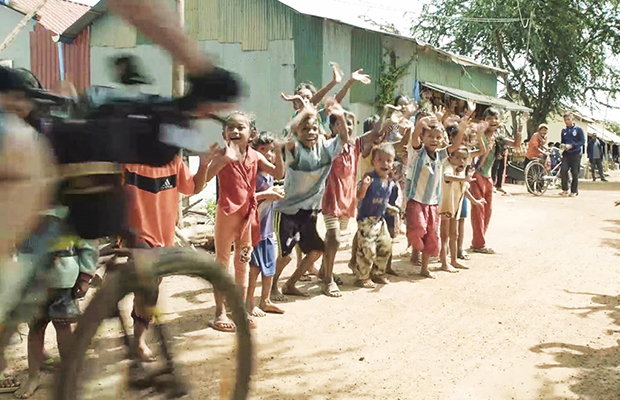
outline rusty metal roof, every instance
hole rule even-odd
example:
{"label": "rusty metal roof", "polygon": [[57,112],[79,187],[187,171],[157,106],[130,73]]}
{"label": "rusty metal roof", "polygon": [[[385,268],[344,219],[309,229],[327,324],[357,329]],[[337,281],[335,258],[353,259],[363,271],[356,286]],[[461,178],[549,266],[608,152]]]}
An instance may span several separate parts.
{"label": "rusty metal roof", "polygon": [[[60,35],[68,28],[72,25],[91,9],[89,6],[65,0],[48,0],[43,7],[36,15],[36,18],[43,27],[55,34]],[[14,9],[25,14],[32,10],[40,4],[40,0],[11,0],[4,3]]]}

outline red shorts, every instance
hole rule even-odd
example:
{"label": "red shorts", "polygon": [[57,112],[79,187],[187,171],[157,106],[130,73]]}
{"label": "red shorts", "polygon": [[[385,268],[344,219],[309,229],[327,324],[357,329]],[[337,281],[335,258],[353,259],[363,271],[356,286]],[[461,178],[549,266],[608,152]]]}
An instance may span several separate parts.
{"label": "red shorts", "polygon": [[407,236],[413,248],[432,256],[437,256],[439,253],[439,238],[437,233],[437,229],[439,222],[438,209],[438,205],[426,205],[413,200],[408,200],[406,210]]}

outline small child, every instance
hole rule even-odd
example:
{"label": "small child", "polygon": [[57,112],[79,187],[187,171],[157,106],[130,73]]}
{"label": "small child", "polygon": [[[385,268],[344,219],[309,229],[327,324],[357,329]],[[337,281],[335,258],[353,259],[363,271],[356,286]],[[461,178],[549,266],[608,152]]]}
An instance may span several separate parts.
{"label": "small child", "polygon": [[[234,112],[226,118],[223,135],[227,147],[214,156],[207,169],[207,181],[218,175],[219,198],[216,211],[215,232],[215,246],[216,258],[224,270],[229,267],[231,248],[234,242],[235,254],[234,262],[235,268],[235,283],[242,287],[242,293],[245,298],[248,281],[248,264],[251,258],[252,248],[260,243],[260,232],[255,192],[258,171],[262,171],[281,179],[283,172],[283,163],[281,157],[276,158],[275,166],[261,154],[249,146],[249,139],[251,134],[252,118],[247,114],[240,112]],[[214,320],[209,323],[214,329],[225,332],[233,332],[237,329],[234,324],[228,317],[221,293],[215,292],[216,307]],[[255,325],[254,321],[250,318],[251,327]]]}
{"label": "small child", "polygon": [[[309,268],[322,256],[325,246],[316,229],[317,216],[323,195],[326,180],[334,159],[340,152],[344,143],[349,141],[344,112],[338,103],[332,102],[328,106],[328,112],[340,119],[340,130],[335,138],[327,139],[322,135],[316,109],[308,103],[290,125],[295,138],[286,145],[286,165],[285,188],[286,198],[278,203],[277,207],[280,211],[279,234],[280,255],[277,261],[275,275],[271,293],[272,300],[284,301],[283,294],[307,297],[309,295],[294,287],[296,283]],[[297,243],[305,255],[295,271],[284,285],[281,293],[276,285],[283,270],[291,262],[291,253]]]}
{"label": "small child", "polygon": [[[260,223],[261,241],[253,248],[250,264],[250,275],[247,296],[248,309],[253,317],[263,317],[268,313],[284,314],[283,310],[271,302],[269,296],[276,268],[276,246],[274,234],[274,201],[284,198],[283,192],[274,187],[274,177],[260,170],[257,175],[256,188],[256,198],[259,204],[258,209],[260,217]],[[253,142],[253,148],[265,157],[270,163],[275,163],[275,136],[268,132],[261,132]],[[254,293],[259,273],[261,274],[262,289],[261,294],[261,302],[257,308],[254,304]]]}
{"label": "small child", "polygon": [[[483,205],[483,201],[474,199],[469,190],[469,184],[473,179],[473,170],[471,174],[466,171],[469,158],[469,149],[465,146],[461,146],[452,152],[449,156],[448,160],[449,164],[445,167],[441,187],[441,202],[439,208],[439,214],[441,218],[441,248],[440,252],[441,266],[441,270],[454,273],[459,271],[455,268],[464,269],[469,269],[465,265],[461,264],[457,261],[458,249],[457,250],[458,223],[457,219],[461,216],[461,208],[467,205],[462,202],[466,196],[474,206],[478,206]],[[447,253],[448,239],[449,241],[451,263],[447,264]]]}
{"label": "small child", "polygon": [[[48,285],[48,298],[40,315],[29,323],[28,346],[28,379],[14,395],[18,398],[30,398],[40,385],[40,372],[46,357],[44,350],[45,331],[51,321],[56,331],[57,341],[61,362],[70,355],[72,336],[72,324],[77,322],[80,312],[77,302],[78,298],[84,297],[89,287],[89,283],[96,270],[98,258],[98,253],[96,241],[88,241],[77,238],[71,234],[69,226],[62,221],[66,216],[65,210],[60,208],[47,210],[42,221],[42,226],[52,223],[59,223],[62,230],[62,237],[52,246],[49,254],[50,270]],[[20,251],[19,257],[28,258],[33,251],[30,240],[37,240],[36,234],[26,241]]]}
{"label": "small child", "polygon": [[413,249],[422,252],[422,258],[421,275],[430,278],[435,278],[428,268],[430,257],[439,255],[439,247],[437,230],[439,221],[438,209],[440,189],[442,177],[442,164],[448,158],[448,154],[458,148],[461,144],[466,125],[469,120],[466,116],[461,121],[458,133],[453,144],[448,147],[439,148],[439,144],[443,139],[444,133],[443,126],[439,123],[438,118],[430,117],[419,118],[412,135],[406,187],[406,194],[408,199],[406,212],[407,226],[407,235]]}
{"label": "small child", "polygon": [[398,185],[391,177],[395,156],[395,151],[393,145],[385,144],[372,150],[372,160],[374,168],[374,172],[367,174],[361,182],[357,194],[359,199],[361,200],[358,213],[358,230],[356,236],[356,253],[352,258],[351,264],[357,278],[357,284],[364,288],[372,288],[376,287],[375,283],[385,284],[390,283],[385,276],[392,251],[392,239],[384,216],[387,211],[396,216],[400,211],[397,207],[389,204],[390,198],[398,197]]}

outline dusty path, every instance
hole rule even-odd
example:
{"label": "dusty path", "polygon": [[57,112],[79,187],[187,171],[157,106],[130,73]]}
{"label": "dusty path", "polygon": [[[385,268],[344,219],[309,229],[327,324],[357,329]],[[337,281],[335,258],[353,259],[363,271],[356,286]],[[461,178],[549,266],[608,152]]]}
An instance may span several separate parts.
{"label": "dusty path", "polygon": [[[403,275],[390,284],[375,290],[356,289],[346,263],[349,251],[341,251],[336,269],[347,283],[341,300],[321,296],[316,281],[306,284],[313,296],[309,299],[296,299],[283,305],[287,314],[260,319],[257,335],[259,363],[252,398],[276,400],[299,399],[478,399],[618,399],[620,392],[620,272],[617,268],[620,254],[620,208],[613,208],[613,201],[620,196],[620,173],[612,183],[582,183],[582,194],[576,199],[558,198],[556,190],[539,199],[525,194],[522,186],[507,186],[514,196],[496,196],[493,222],[488,236],[490,244],[500,254],[493,256],[474,255],[470,262],[471,270],[453,274],[439,272],[437,280],[420,280],[406,260],[397,260],[395,269]],[[229,364],[231,336],[206,329],[206,322],[213,314],[212,291],[185,277],[165,280],[166,304],[188,375],[197,387],[197,399],[218,398],[221,367]],[[117,338],[117,325],[111,323],[101,329],[102,339],[94,352],[99,361],[119,360],[122,349]],[[99,397],[104,398],[122,390],[114,373],[123,369],[123,363],[102,367]],[[25,343],[10,349],[18,367],[24,367]],[[394,248],[397,255],[405,249],[402,239]],[[44,399],[46,390],[38,391],[35,398]],[[0,394],[2,400],[12,397]]]}

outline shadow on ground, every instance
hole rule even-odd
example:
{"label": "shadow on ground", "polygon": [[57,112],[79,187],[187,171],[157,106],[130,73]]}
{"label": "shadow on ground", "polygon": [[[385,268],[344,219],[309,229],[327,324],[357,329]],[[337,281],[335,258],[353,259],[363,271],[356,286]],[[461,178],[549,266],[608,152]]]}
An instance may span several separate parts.
{"label": "shadow on ground", "polygon": [[[556,342],[543,343],[529,349],[535,353],[545,353],[553,356],[554,363],[539,364],[537,367],[543,370],[558,368],[568,368],[578,371],[571,378],[570,390],[581,399],[598,400],[605,400],[618,399],[620,394],[620,340],[617,340],[617,344],[610,347],[594,348],[587,345]],[[587,318],[594,313],[605,312],[613,321],[614,327],[619,329],[610,329],[605,332],[609,335],[620,333],[620,296],[614,296],[601,294],[566,292],[571,294],[591,296],[592,306],[562,309],[576,312],[583,318]],[[565,397],[552,396],[554,383],[546,380],[539,394],[544,395],[545,400],[559,400]]]}

